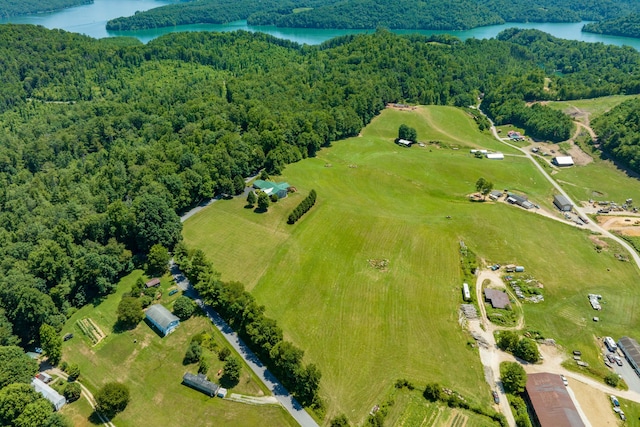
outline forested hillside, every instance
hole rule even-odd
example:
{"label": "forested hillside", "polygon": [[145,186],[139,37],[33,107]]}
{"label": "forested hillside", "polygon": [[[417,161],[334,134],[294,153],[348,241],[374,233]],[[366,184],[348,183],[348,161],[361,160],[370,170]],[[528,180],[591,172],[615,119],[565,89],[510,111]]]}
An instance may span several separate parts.
{"label": "forested hillside", "polygon": [[582,31],[600,34],[605,34],[619,36],[640,38],[640,14],[635,13],[620,17],[599,22],[591,23],[584,25]]}
{"label": "forested hillside", "polygon": [[119,277],[141,263],[155,243],[171,249],[181,240],[179,213],[212,195],[240,193],[244,186],[243,178],[263,168],[276,174],[288,164],[312,155],[334,141],[357,134],[388,102],[473,106],[483,92],[483,108],[500,123],[512,121],[524,126],[530,134],[558,142],[571,132],[568,118],[543,106],[528,108],[525,101],[587,97],[621,93],[640,93],[640,54],[633,49],[560,40],[536,31],[509,30],[495,40],[459,40],[446,36],[397,36],[382,30],[373,34],[338,38],[316,47],[301,46],[257,33],[174,33],[145,44],[127,42],[122,44],[34,26],[1,25],[0,30],[0,63],[3,70],[0,96],[0,345],[37,346],[41,324],[48,324],[59,330],[74,309],[112,292]]}
{"label": "forested hillside", "polygon": [[600,145],[604,152],[628,166],[635,172],[640,173],[640,99],[632,99],[615,107],[610,111],[599,117],[592,122],[592,127],[598,136]]}
{"label": "forested hillside", "polygon": [[37,0],[22,0],[18,1],[12,0],[0,0],[0,18],[21,15],[49,12],[79,5],[93,3],[93,0],[49,0],[45,1]]}
{"label": "forested hillside", "polygon": [[128,30],[200,23],[222,23],[243,19],[252,25],[275,25],[281,27],[320,28],[360,28],[371,29],[382,27],[393,29],[444,29],[459,30],[507,22],[577,22],[583,20],[599,20],[615,18],[634,12],[640,12],[640,4],[632,0],[537,0],[533,1],[521,0],[434,0],[427,2],[417,2],[409,0],[397,0],[392,2],[380,0],[272,0],[259,2],[220,0],[198,0],[190,2],[166,6],[138,13],[131,17],[122,17],[108,22],[107,30]]}

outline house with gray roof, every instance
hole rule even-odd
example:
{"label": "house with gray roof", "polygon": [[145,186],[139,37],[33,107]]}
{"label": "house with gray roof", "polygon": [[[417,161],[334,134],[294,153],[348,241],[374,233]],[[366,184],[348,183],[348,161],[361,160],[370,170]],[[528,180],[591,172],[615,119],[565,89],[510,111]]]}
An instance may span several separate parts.
{"label": "house with gray roof", "polygon": [[178,326],[180,322],[178,317],[173,314],[163,306],[159,304],[152,305],[146,310],[145,315],[146,319],[160,332],[162,336],[166,336],[175,330]]}

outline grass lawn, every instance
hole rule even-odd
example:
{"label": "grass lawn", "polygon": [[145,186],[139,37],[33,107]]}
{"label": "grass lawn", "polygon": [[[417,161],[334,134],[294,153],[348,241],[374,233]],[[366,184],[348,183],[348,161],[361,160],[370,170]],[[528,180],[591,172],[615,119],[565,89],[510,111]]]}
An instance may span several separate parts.
{"label": "grass lawn", "polygon": [[[226,343],[205,316],[196,316],[182,323],[174,333],[162,338],[143,321],[133,330],[117,333],[112,330],[116,320],[115,311],[123,293],[128,292],[142,272],[135,271],[120,282],[116,293],[106,298],[97,306],[86,306],[71,317],[62,333],[73,332],[74,338],[64,343],[63,352],[65,362],[79,364],[81,371],[81,381],[94,393],[107,382],[118,381],[128,385],[131,392],[131,401],[126,410],[115,417],[115,423],[120,426],[159,425],[234,425],[241,426],[256,425],[297,425],[280,406],[252,406],[210,397],[180,384],[185,371],[197,373],[197,365],[183,366],[182,359],[192,336],[201,332],[211,334],[217,348],[222,348]],[[89,316],[108,336],[94,347],[82,333],[74,321]],[[69,405],[69,409],[65,409],[76,425],[92,425],[88,419],[91,414],[90,407],[81,401]],[[244,394],[261,395],[265,392],[244,367],[239,385],[231,391]],[[217,359],[215,351],[205,350],[204,354],[210,364],[209,377],[216,383],[218,369],[222,369],[223,363]],[[161,287],[165,296],[160,302],[168,308],[179,294],[167,298],[166,290],[171,287],[170,278],[166,275],[162,280]]]}
{"label": "grass lawn", "polygon": [[[322,394],[328,404],[328,419],[343,412],[354,422],[362,422],[374,404],[381,404],[390,386],[399,378],[408,378],[420,388],[435,380],[487,406],[492,402],[476,350],[467,345],[470,338],[458,325],[458,308],[461,301],[460,240],[488,263],[521,264],[544,285],[545,303],[524,305],[525,327],[536,329],[570,349],[581,348],[587,362],[596,363],[597,351],[593,338],[604,334],[640,336],[637,293],[632,292],[638,273],[633,265],[615,260],[615,249],[598,253],[586,232],[506,204],[470,203],[465,196],[475,190],[475,182],[481,175],[499,187],[525,193],[536,203],[550,207],[553,190],[527,159],[508,155],[502,162],[474,158],[464,147],[484,147],[510,153],[505,146],[478,131],[472,119],[455,108],[430,106],[411,111],[384,110],[358,137],[335,143],[312,158],[288,166],[278,181],[285,180],[298,188],[299,192],[279,202],[263,215],[243,209],[244,200],[220,201],[185,222],[184,236],[188,245],[204,249],[225,280],[243,280],[271,317],[277,319],[287,338],[305,350],[305,362],[317,363],[323,373]],[[401,148],[392,143],[402,122],[417,129],[419,141],[439,140],[441,144]],[[294,227],[286,224],[287,213],[313,188],[318,192],[318,202]],[[587,320],[593,315],[585,294],[592,292],[603,294],[606,302],[598,325]],[[390,261],[384,272],[371,266],[382,258]]]}
{"label": "grass lawn", "polygon": [[569,113],[573,112],[576,108],[588,112],[590,120],[593,120],[594,118],[603,114],[619,104],[630,99],[638,97],[638,95],[616,95],[590,99],[563,101],[553,101],[548,103],[547,105],[555,109]]}

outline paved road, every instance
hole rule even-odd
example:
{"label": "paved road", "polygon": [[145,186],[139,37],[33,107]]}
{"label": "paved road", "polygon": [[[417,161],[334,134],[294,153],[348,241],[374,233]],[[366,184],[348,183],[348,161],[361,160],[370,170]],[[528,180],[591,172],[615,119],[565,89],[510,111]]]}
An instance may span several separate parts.
{"label": "paved road", "polygon": [[188,280],[181,272],[176,264],[172,260],[170,268],[172,276],[177,277],[176,283],[184,292],[189,297],[193,299],[204,311],[212,322],[220,331],[231,345],[245,361],[252,371],[256,374],[275,396],[278,401],[292,416],[302,427],[319,427],[315,421],[266,367],[239,337],[225,321],[209,306],[203,302],[197,292],[191,285]]}
{"label": "paved road", "polygon": [[[553,186],[557,191],[565,197],[573,205],[575,210],[580,216],[587,217],[586,212],[579,205],[574,202],[564,190],[546,171],[533,157],[528,151],[516,146],[501,138],[498,134],[493,122],[488,116],[486,116],[489,120],[491,124],[491,129],[495,138],[501,142],[523,153],[537,167],[540,172]],[[636,251],[624,240],[618,237],[601,227],[592,220],[589,224],[585,224],[584,228],[600,233],[603,236],[614,240],[626,249],[634,260],[638,268],[640,269],[640,257]]]}

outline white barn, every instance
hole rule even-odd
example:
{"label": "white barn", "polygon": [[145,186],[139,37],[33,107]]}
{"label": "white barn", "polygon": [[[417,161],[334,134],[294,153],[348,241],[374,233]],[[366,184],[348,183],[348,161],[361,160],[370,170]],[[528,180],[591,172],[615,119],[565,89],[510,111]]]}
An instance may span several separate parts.
{"label": "white barn", "polygon": [[486,154],[486,159],[502,160],[504,159],[504,154],[502,153],[490,153]]}
{"label": "white barn", "polygon": [[574,162],[571,156],[559,156],[553,158],[552,163],[557,166],[561,167],[572,166],[574,165]]}

